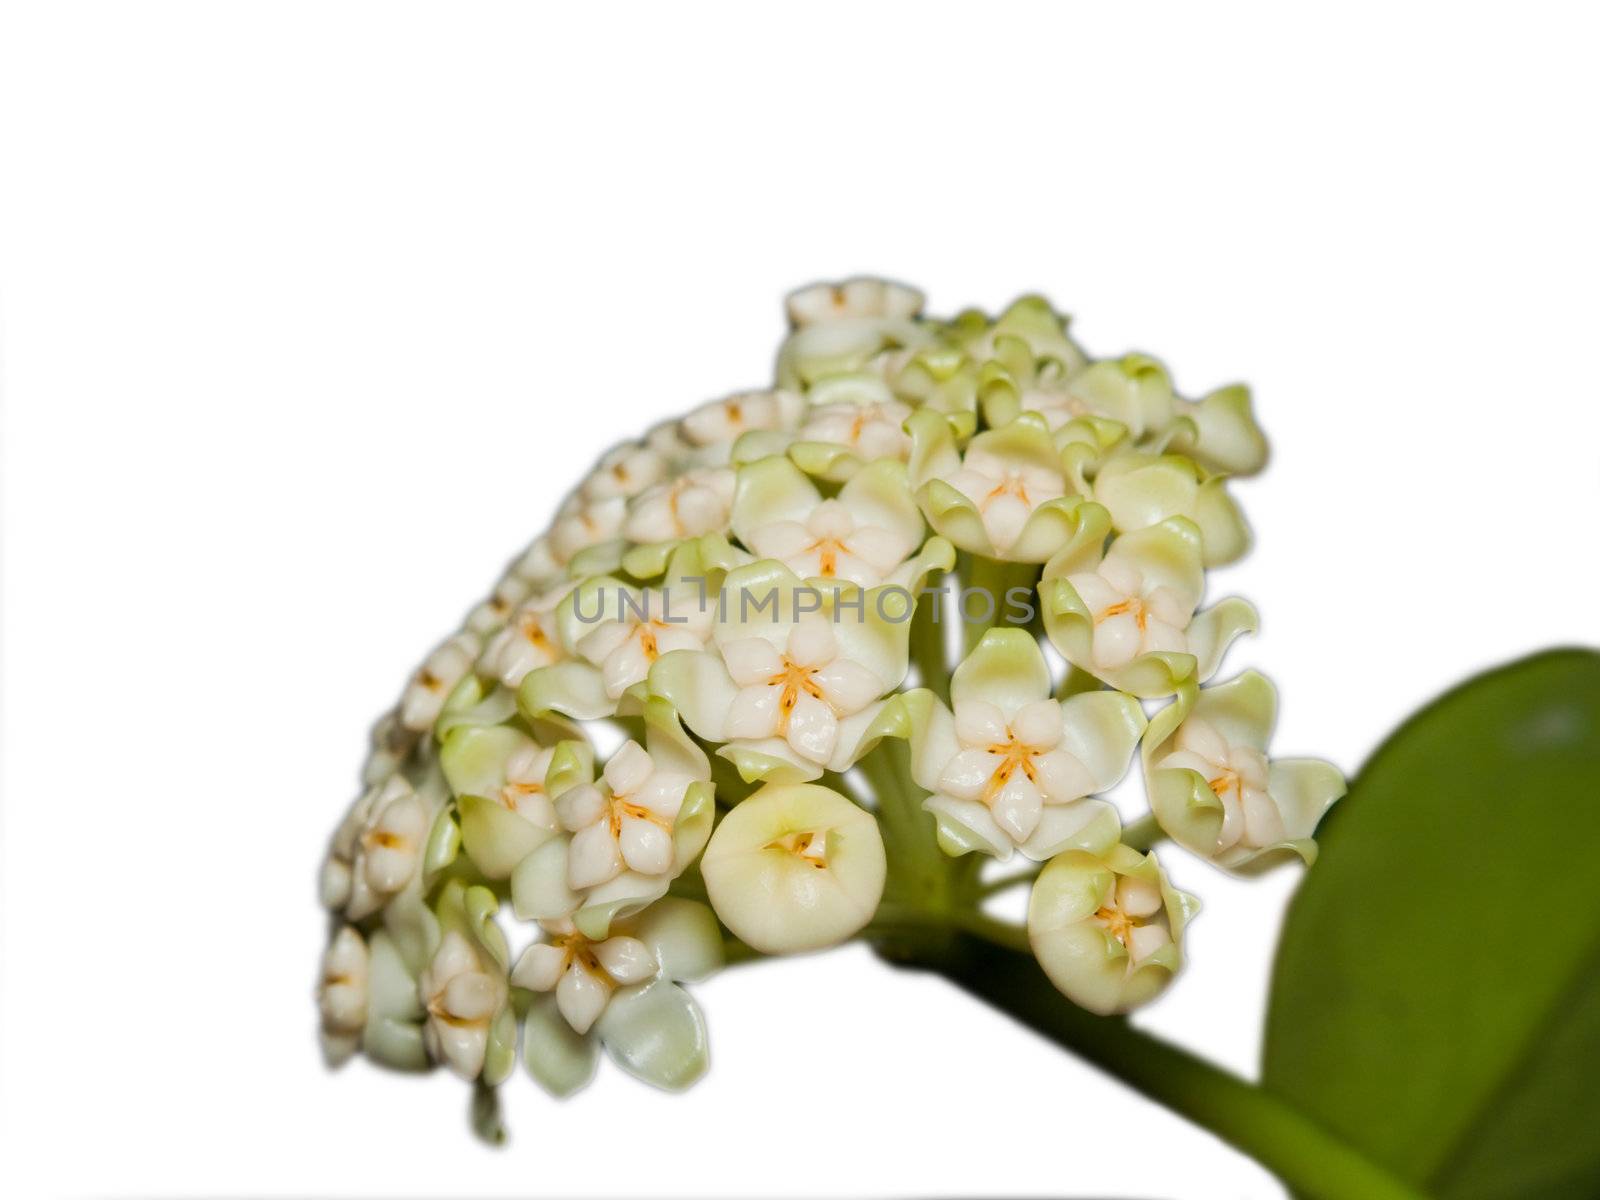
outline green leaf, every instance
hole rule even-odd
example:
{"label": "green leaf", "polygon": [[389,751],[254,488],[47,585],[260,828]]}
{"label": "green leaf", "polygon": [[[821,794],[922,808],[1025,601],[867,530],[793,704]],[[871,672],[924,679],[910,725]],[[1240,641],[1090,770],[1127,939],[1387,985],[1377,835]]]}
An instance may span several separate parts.
{"label": "green leaf", "polygon": [[1559,649],[1477,677],[1419,712],[1383,744],[1318,833],[1322,854],[1290,908],[1277,958],[1265,1043],[1264,1085],[1418,1188],[1441,1197],[1592,1197],[1600,1190],[1600,1089],[1593,1082],[1600,1052],[1600,653]]}

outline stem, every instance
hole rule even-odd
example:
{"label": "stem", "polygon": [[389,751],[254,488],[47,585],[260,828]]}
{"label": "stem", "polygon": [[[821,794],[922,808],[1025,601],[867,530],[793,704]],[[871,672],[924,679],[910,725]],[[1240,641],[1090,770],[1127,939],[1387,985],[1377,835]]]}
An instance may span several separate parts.
{"label": "stem", "polygon": [[960,934],[945,942],[950,951],[919,963],[1129,1085],[1142,1094],[1203,1127],[1272,1170],[1298,1196],[1322,1200],[1420,1200],[1420,1196],[1296,1110],[1252,1084],[1173,1045],[1133,1028],[1125,1019],[1096,1016],[1065,1000],[1051,985],[1029,953]]}
{"label": "stem", "polygon": [[1030,868],[1003,876],[982,884],[978,887],[976,895],[978,899],[985,899],[1020,884],[1030,883],[1036,879],[1041,868],[1038,863]]}
{"label": "stem", "polygon": [[941,590],[923,595],[913,615],[909,636],[911,660],[915,663],[920,684],[934,692],[942,701],[947,702],[950,671],[946,649],[946,628],[941,619],[945,606],[953,609],[953,605],[946,605],[948,594],[941,583]]}
{"label": "stem", "polygon": [[1166,834],[1153,814],[1147,815],[1125,827],[1122,834],[1122,842],[1129,847],[1142,853],[1148,852],[1153,846],[1166,839]]}
{"label": "stem", "polygon": [[1008,594],[1012,588],[1022,588],[1031,598],[1041,570],[1037,564],[1008,562],[975,555],[970,557],[963,580],[966,589],[987,596],[985,601],[974,601],[975,615],[968,616],[965,605],[957,604],[965,629],[964,643],[965,651],[969,655],[989,629],[1008,624],[1008,615],[1012,612]]}

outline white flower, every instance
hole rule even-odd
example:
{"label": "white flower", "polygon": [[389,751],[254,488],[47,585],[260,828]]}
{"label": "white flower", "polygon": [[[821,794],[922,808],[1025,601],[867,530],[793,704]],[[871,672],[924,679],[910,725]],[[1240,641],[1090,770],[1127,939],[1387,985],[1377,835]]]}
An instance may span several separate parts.
{"label": "white flower", "polygon": [[1158,769],[1183,769],[1198,772],[1223,806],[1223,819],[1217,837],[1216,850],[1225,852],[1242,843],[1247,848],[1263,848],[1286,840],[1284,821],[1269,793],[1269,762],[1264,752],[1252,746],[1229,743],[1219,730],[1204,720],[1192,717],[1181,725],[1176,736],[1176,750],[1153,764]]}
{"label": "white flower", "polygon": [[1015,562],[1047,562],[1079,529],[1081,504],[1075,477],[1069,474],[1068,455],[1054,442],[1042,416],[1023,412],[1003,427],[978,433],[961,452],[949,418],[926,408],[915,413],[907,425],[914,441],[908,472],[924,514],[935,530],[973,554]]}
{"label": "white flower", "polygon": [[403,726],[397,709],[388,713],[374,725],[370,739],[370,750],[361,770],[361,782],[368,787],[381,783],[395,773],[411,755],[420,740],[419,732]]}
{"label": "white flower", "polygon": [[688,470],[674,479],[650,488],[635,499],[627,516],[624,531],[627,538],[642,545],[685,539],[725,530],[734,496],[736,476],[732,469],[725,467],[701,467]]}
{"label": "white flower", "polygon": [[1121,844],[1102,852],[1068,850],[1050,861],[1032,886],[1027,920],[1030,944],[1043,970],[1060,991],[1080,1006],[1099,1014],[1124,1013],[1158,996],[1182,965],[1182,932],[1199,907],[1193,898],[1172,888],[1152,855],[1143,855]]}
{"label": "white flower", "polygon": [[358,1047],[367,1019],[369,995],[369,964],[367,948],[361,936],[353,927],[346,925],[338,930],[324,953],[317,996],[321,1015],[323,1048],[329,1062],[335,1065],[348,1059]]}
{"label": "white flower", "polygon": [[567,1096],[583,1087],[593,1078],[601,1045],[622,1069],[661,1088],[680,1089],[702,1076],[709,1061],[704,1023],[696,1003],[676,982],[704,978],[723,964],[722,934],[706,905],[670,897],[661,899],[603,936],[589,937],[567,920],[541,921],[547,940],[527,947],[512,972],[512,984],[535,993],[526,1011],[523,1039],[524,1061],[532,1077],[555,1096]]}
{"label": "white flower", "polygon": [[573,495],[560,509],[548,535],[549,552],[555,563],[565,567],[582,550],[621,536],[627,513],[627,502],[621,495],[590,502],[580,495]]}
{"label": "white flower", "polygon": [[429,808],[404,777],[397,775],[370,790],[358,802],[336,840],[324,877],[325,897],[338,895],[342,878],[345,913],[352,920],[360,920],[381,908],[390,897],[404,889],[417,872],[431,823]]}
{"label": "white flower", "polygon": [[817,764],[826,764],[834,754],[841,719],[862,711],[885,691],[884,683],[872,671],[845,656],[828,618],[810,614],[790,627],[784,649],[763,637],[740,638],[721,647],[728,675],[740,689],[725,719],[727,739],[782,739],[798,756]]}
{"label": "white flower", "polygon": [[1092,666],[1106,671],[1121,668],[1140,655],[1155,652],[1187,652],[1185,632],[1194,611],[1191,601],[1176,589],[1143,572],[1135,561],[1110,555],[1095,571],[1076,573],[1067,577],[1093,618]]}
{"label": "white flower", "polygon": [[[855,588],[811,588],[780,562],[765,559],[730,570],[717,596],[711,644],[703,651],[680,651],[662,656],[651,670],[648,684],[651,695],[667,700],[699,738],[723,744],[717,753],[735,764],[743,779],[796,782],[816,778],[826,769],[844,771],[882,735],[868,736],[884,705],[879,698],[903,682],[908,669],[909,621],[904,618],[904,596],[919,587],[922,575],[912,570],[903,589],[887,588],[869,594]],[[923,574],[938,563],[925,554],[918,559]],[[932,539],[948,556],[949,545]]]}
{"label": "white flower", "polygon": [[541,589],[560,579],[564,573],[563,565],[556,560],[548,535],[542,535],[529,545],[511,566],[511,573],[524,580],[534,589]]}
{"label": "white flower", "polygon": [[533,586],[525,579],[513,571],[505,575],[498,583],[490,595],[470,612],[464,624],[467,630],[482,638],[487,638],[503,626],[514,609],[527,598]]}
{"label": "white flower", "polygon": [[418,981],[419,997],[427,1015],[424,1037],[429,1055],[468,1081],[476,1079],[483,1070],[491,1025],[507,998],[505,978],[493,964],[486,964],[473,942],[454,929],[446,931],[429,966],[421,974]]}
{"label": "white flower", "polygon": [[1039,592],[1045,627],[1050,639],[1070,663],[1131,694],[1146,698],[1173,694],[1185,680],[1204,681],[1214,673],[1227,647],[1236,636],[1255,627],[1255,610],[1243,600],[1231,597],[1196,613],[1204,584],[1200,532],[1192,522],[1178,517],[1117,537],[1107,551],[1102,545],[1109,522],[1104,509],[1093,503],[1084,506],[1084,514],[1098,514],[1045,566]]}
{"label": "white flower", "polygon": [[598,782],[591,783],[592,762],[565,755],[565,763],[546,778],[562,833],[533,847],[510,874],[514,912],[522,919],[548,920],[569,918],[589,938],[604,938],[612,920],[637,911],[665,893],[670,882],[690,866],[710,835],[715,805],[708,758],[683,729],[670,703],[653,697],[644,704],[645,747],[629,740],[606,763]]}
{"label": "white flower", "polygon": [[797,328],[831,321],[870,318],[909,319],[920,313],[925,297],[915,289],[877,278],[857,277],[838,283],[816,284],[793,292],[785,299],[786,310],[792,324]]}
{"label": "white flower", "polygon": [[1021,629],[991,629],[957,669],[951,679],[952,714],[929,692],[908,693],[904,704],[912,722],[913,774],[919,784],[933,793],[923,803],[937,818],[940,845],[951,854],[978,850],[1005,858],[1015,849],[1041,861],[1069,848],[1105,849],[1116,841],[1120,823],[1108,802],[1085,798],[1112,787],[1123,775],[1146,722],[1137,700],[1114,691],[1084,693],[1059,702],[1051,697],[1049,668],[1033,635]]}
{"label": "white flower", "polygon": [[481,648],[479,637],[468,631],[462,631],[448,639],[431,652],[403,694],[399,708],[400,722],[408,729],[419,732],[428,731],[439,716],[446,698],[471,667]]}
{"label": "white flower", "polygon": [[1276,691],[1265,677],[1251,670],[1223,684],[1197,690],[1192,684],[1181,689],[1176,700],[1155,716],[1145,748],[1147,788],[1154,816],[1176,841],[1228,871],[1253,874],[1295,856],[1310,864],[1316,858],[1314,831],[1327,808],[1346,791],[1344,778],[1331,764],[1313,759],[1268,759],[1267,750],[1277,713]]}
{"label": "white flower", "polygon": [[661,968],[654,953],[638,938],[618,934],[595,942],[585,937],[567,920],[541,922],[550,940],[528,946],[512,971],[511,983],[535,992],[554,992],[559,1012],[577,1034],[586,1034],[607,1007],[616,988],[641,983],[656,977]]}
{"label": "white flower", "polygon": [[586,501],[597,502],[619,497],[630,498],[662,481],[668,473],[668,463],[656,449],[644,443],[630,442],[619,445],[604,455],[580,487],[580,492]]}
{"label": "white flower", "polygon": [[567,857],[567,885],[575,891],[596,887],[617,877],[625,869],[648,876],[667,874],[674,868],[674,824],[688,789],[697,778],[688,772],[658,769],[649,752],[631,740],[615,752],[602,771],[602,786],[581,785],[561,795],[555,804],[562,826],[573,834]]}
{"label": "white flower", "polygon": [[802,578],[840,579],[868,588],[881,584],[917,547],[919,541],[880,527],[862,522],[845,502],[837,498],[820,501],[803,521],[788,520],[774,522],[751,531],[751,549],[760,557],[778,559]]}
{"label": "white flower", "polygon": [[556,608],[572,589],[572,585],[565,585],[524,600],[511,615],[505,626],[490,638],[480,659],[480,668],[508,687],[515,688],[531,670],[551,664],[564,656],[556,616]]}
{"label": "white flower", "polygon": [[616,616],[596,623],[577,643],[578,653],[601,668],[606,694],[613,700],[620,698],[630,687],[646,679],[650,668],[661,655],[677,650],[702,648],[710,634],[712,615],[695,587],[682,584],[668,588],[639,591],[615,586],[602,593],[600,612],[612,611]]}
{"label": "white flower", "polygon": [[742,393],[702,405],[683,418],[681,427],[685,439],[696,448],[729,445],[747,432],[785,430],[793,427],[803,406],[803,398],[792,392],[780,390]]}
{"label": "white flower", "polygon": [[815,484],[788,458],[772,457],[741,467],[731,521],[735,535],[760,558],[779,561],[800,578],[852,583],[867,589],[886,583],[923,542],[926,526],[906,483],[905,471],[897,462],[883,461],[855,473],[835,498],[823,499]]}
{"label": "white flower", "polygon": [[1061,470],[1006,457],[976,445],[964,456],[961,469],[950,476],[949,483],[968,498],[978,510],[991,543],[997,551],[1004,552],[1016,542],[1031,515],[1044,503],[1067,495],[1065,475]]}
{"label": "white flower", "polygon": [[869,462],[881,459],[906,460],[912,441],[903,426],[913,409],[896,399],[864,403],[841,402],[814,405],[799,431],[798,440],[847,447],[860,461]]}

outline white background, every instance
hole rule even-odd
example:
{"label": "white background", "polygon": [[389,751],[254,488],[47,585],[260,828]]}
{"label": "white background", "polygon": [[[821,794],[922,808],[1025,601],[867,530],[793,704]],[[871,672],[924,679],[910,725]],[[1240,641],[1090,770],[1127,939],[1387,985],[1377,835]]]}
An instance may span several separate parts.
{"label": "white background", "polygon": [[[1251,6],[807,5],[595,8],[276,4],[8,6],[0,46],[4,373],[4,771],[0,1189],[11,1195],[447,1193],[1279,1196],[1259,1167],[933,980],[886,970],[860,949],[729,973],[698,989],[713,1032],[713,1072],[689,1095],[668,1098],[607,1069],[590,1092],[557,1106],[519,1074],[506,1089],[514,1144],[497,1154],[469,1139],[462,1084],[320,1067],[311,990],[324,928],[313,885],[325,838],[351,795],[369,721],[546,518],[588,459],[663,415],[767,377],[788,287],[866,270],[919,282],[937,312],[1047,291],[1093,352],[1154,351],[1190,394],[1246,378],[1275,447],[1269,474],[1238,488],[1259,536],[1254,556],[1216,579],[1257,602],[1264,625],[1228,662],[1265,668],[1284,693],[1279,751],[1322,754],[1353,770],[1400,716],[1473,669],[1553,642],[1597,640],[1597,274],[1594,33],[1576,10]],[[1274,933],[1293,875],[1245,886],[1169,854],[1177,881],[1204,897],[1186,976],[1141,1022],[1246,1073],[1254,1070]]]}

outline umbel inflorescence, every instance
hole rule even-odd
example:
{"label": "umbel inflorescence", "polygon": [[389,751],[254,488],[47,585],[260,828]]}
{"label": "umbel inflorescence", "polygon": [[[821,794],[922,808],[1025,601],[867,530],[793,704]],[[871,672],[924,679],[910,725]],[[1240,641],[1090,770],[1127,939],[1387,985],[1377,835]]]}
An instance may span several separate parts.
{"label": "umbel inflorescence", "polygon": [[[359,1050],[390,1068],[445,1066],[486,1091],[508,1078],[519,1056],[535,1081],[563,1096],[591,1080],[602,1048],[624,1069],[660,1087],[686,1087],[707,1068],[702,1013],[684,987],[733,959],[818,949],[859,935],[910,959],[946,929],[1028,947],[1066,999],[1098,1013],[1124,1012],[1155,997],[1179,970],[1195,899],[1171,887],[1149,846],[1164,837],[1236,874],[1314,855],[1313,828],[1345,784],[1328,763],[1267,757],[1277,697],[1254,671],[1211,683],[1229,643],[1254,628],[1255,610],[1238,597],[1206,603],[1206,571],[1239,558],[1250,536],[1226,481],[1261,469],[1267,450],[1242,386],[1184,400],[1159,362],[1138,354],[1091,360],[1045,301],[1026,297],[994,319],[970,310],[946,321],[923,316],[917,291],[860,278],[795,292],[772,387],[707,404],[607,453],[454,636],[432,651],[375,733],[360,795],[334,835],[321,882],[332,925],[319,991],[324,1051],[337,1063]],[[1150,811],[1127,825],[1105,794],[1137,761]],[[1031,886],[1025,930],[985,912],[986,899],[1007,885]],[[984,866],[1016,855],[1036,866],[996,882]]]}

